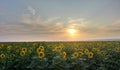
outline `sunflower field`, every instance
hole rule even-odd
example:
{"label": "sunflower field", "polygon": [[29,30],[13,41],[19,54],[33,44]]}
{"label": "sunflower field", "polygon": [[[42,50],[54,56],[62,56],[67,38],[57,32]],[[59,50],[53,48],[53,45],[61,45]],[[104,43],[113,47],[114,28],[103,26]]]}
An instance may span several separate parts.
{"label": "sunflower field", "polygon": [[0,70],[120,70],[120,41],[82,41],[78,42],[1,42],[0,45]]}

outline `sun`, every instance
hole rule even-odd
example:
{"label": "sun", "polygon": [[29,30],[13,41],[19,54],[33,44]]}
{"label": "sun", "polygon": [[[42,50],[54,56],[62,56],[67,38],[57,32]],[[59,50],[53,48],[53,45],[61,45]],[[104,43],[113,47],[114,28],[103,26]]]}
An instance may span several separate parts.
{"label": "sun", "polygon": [[72,34],[73,34],[77,31],[74,29],[69,29],[69,33]]}

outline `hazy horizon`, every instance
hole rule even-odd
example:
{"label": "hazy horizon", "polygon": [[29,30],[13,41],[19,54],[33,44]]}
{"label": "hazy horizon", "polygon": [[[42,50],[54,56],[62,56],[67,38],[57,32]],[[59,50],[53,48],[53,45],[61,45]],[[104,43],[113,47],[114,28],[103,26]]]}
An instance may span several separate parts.
{"label": "hazy horizon", "polygon": [[3,0],[1,1],[0,2],[0,41],[75,41],[103,39],[120,39],[120,8],[119,10],[120,4],[120,0],[68,0],[70,1],[65,0],[61,1],[63,0]]}

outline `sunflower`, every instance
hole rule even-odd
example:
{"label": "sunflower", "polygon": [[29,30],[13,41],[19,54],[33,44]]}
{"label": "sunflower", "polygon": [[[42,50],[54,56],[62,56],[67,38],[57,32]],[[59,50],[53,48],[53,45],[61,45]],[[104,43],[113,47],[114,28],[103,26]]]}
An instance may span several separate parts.
{"label": "sunflower", "polygon": [[84,53],[83,52],[79,52],[80,57],[82,57]]}
{"label": "sunflower", "polygon": [[53,50],[53,51],[58,52],[60,52],[62,48],[60,47],[55,47]]}
{"label": "sunflower", "polygon": [[78,57],[78,53],[76,52],[75,51],[72,55],[73,58],[77,58]]}
{"label": "sunflower", "polygon": [[117,52],[119,51],[119,48],[114,48],[114,51]]}
{"label": "sunflower", "polygon": [[93,53],[91,52],[88,53],[88,58],[93,58]]}
{"label": "sunflower", "polygon": [[57,47],[57,50],[61,50],[62,48],[61,47]]}
{"label": "sunflower", "polygon": [[41,48],[37,48],[37,53],[44,51],[41,49]]}
{"label": "sunflower", "polygon": [[20,54],[22,56],[26,55],[25,54],[25,51],[21,51]]}
{"label": "sunflower", "polygon": [[85,54],[88,54],[89,52],[88,48],[87,50],[86,48],[84,51]]}
{"label": "sunflower", "polygon": [[99,50],[97,48],[93,48],[94,52],[95,51]]}
{"label": "sunflower", "polygon": [[8,45],[7,50],[9,50],[13,47],[11,46],[9,46]]}
{"label": "sunflower", "polygon": [[3,58],[1,59],[5,58],[5,54],[0,54],[0,58]]}
{"label": "sunflower", "polygon": [[22,48],[22,51],[27,52],[27,48]]}
{"label": "sunflower", "polygon": [[63,52],[62,57],[65,58],[66,58],[67,55],[66,52]]}
{"label": "sunflower", "polygon": [[39,46],[39,47],[43,52],[44,50],[44,46]]}
{"label": "sunflower", "polygon": [[44,56],[44,52],[39,52],[38,55],[39,58],[43,58]]}
{"label": "sunflower", "polygon": [[80,48],[80,52],[83,52],[83,50],[84,49]]}

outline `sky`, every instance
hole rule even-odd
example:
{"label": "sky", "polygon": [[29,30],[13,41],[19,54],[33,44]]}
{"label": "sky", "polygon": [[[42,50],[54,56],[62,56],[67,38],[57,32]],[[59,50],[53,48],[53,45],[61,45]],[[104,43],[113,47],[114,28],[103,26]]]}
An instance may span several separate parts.
{"label": "sky", "polygon": [[[106,39],[111,38],[109,39],[117,38],[115,39],[120,38],[120,0],[1,0],[0,3],[0,41],[77,41],[93,39]],[[69,29],[72,29],[76,32],[71,33]]]}

